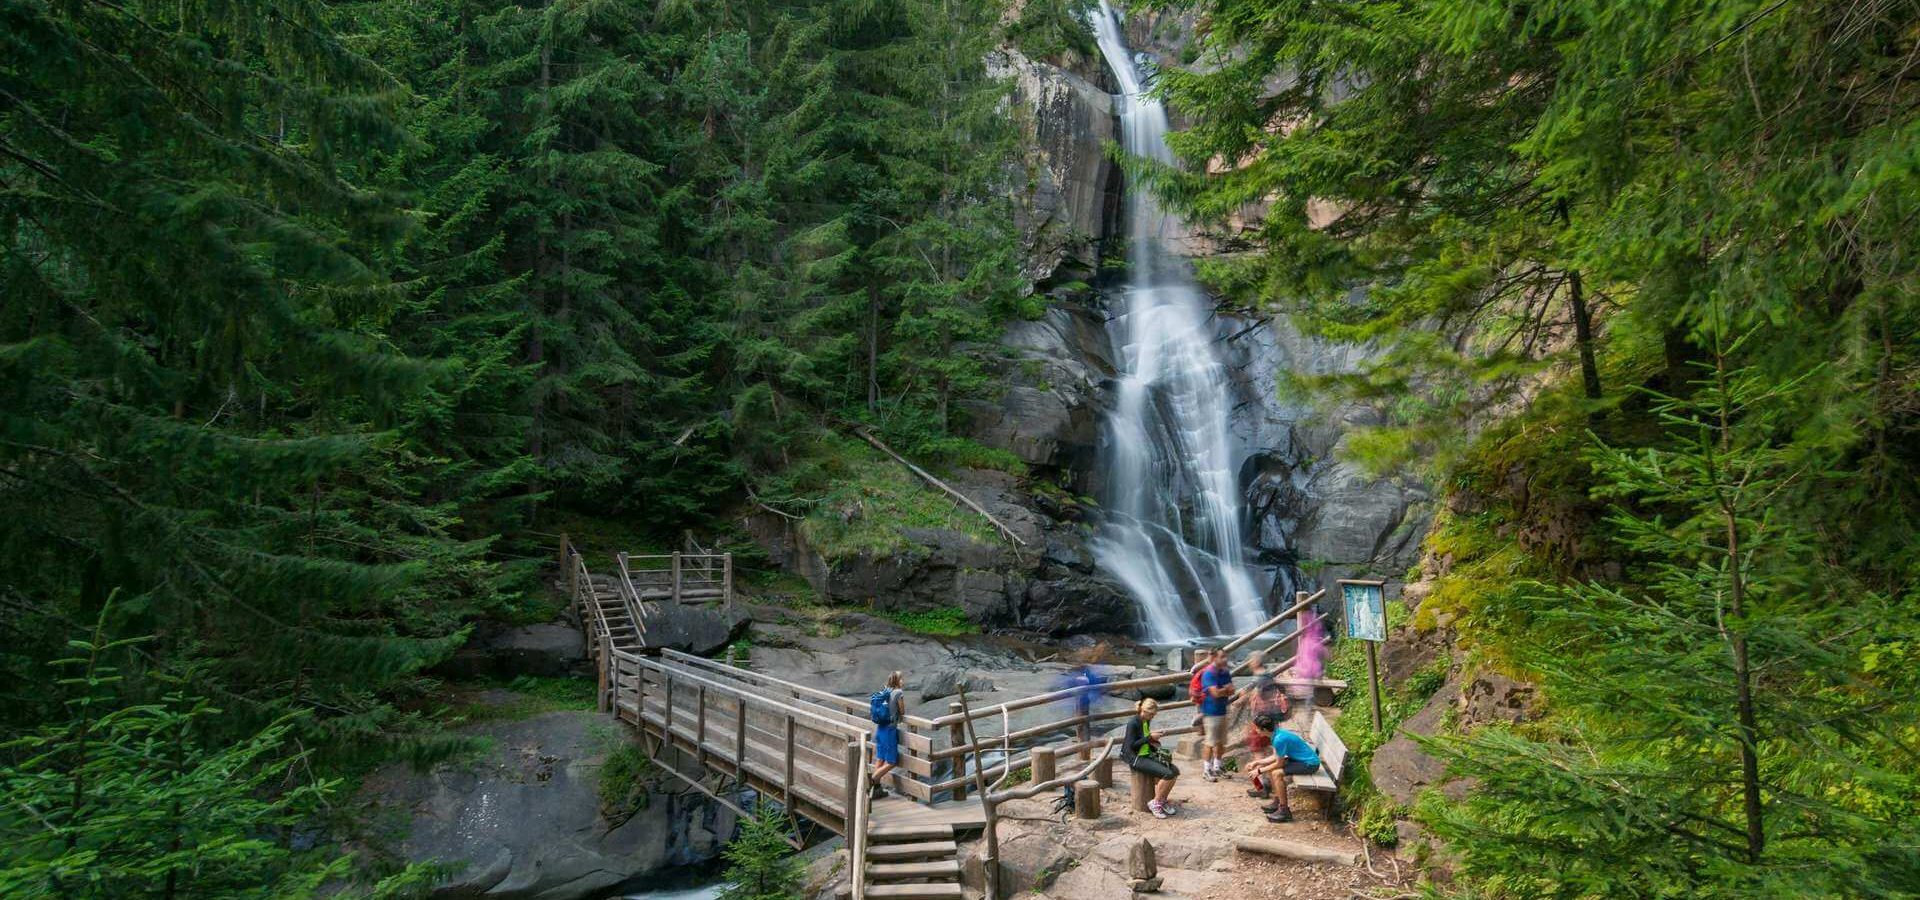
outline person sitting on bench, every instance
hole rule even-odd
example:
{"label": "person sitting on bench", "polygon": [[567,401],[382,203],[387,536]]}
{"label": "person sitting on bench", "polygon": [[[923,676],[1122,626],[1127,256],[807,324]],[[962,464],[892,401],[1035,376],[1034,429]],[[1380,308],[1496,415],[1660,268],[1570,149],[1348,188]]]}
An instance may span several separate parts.
{"label": "person sitting on bench", "polygon": [[1278,727],[1278,720],[1268,713],[1255,716],[1254,727],[1259,733],[1268,736],[1275,754],[1251,763],[1250,770],[1267,774],[1274,791],[1274,802],[1262,808],[1270,822],[1281,823],[1292,821],[1285,776],[1313,774],[1319,770],[1321,763],[1319,755],[1309,743],[1288,729]]}

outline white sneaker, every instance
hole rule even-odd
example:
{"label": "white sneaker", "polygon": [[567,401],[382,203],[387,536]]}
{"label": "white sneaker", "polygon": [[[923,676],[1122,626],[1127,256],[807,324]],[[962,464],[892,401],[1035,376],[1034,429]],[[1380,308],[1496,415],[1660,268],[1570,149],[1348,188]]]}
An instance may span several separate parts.
{"label": "white sneaker", "polygon": [[1159,800],[1154,800],[1149,803],[1149,811],[1157,818],[1163,819],[1168,818],[1172,815]]}

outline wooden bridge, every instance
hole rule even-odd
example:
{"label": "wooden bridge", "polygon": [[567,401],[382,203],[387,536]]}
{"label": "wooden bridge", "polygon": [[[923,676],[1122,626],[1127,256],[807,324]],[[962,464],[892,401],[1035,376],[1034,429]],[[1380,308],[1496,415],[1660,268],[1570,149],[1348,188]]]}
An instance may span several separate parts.
{"label": "wooden bridge", "polygon": [[[963,696],[938,718],[907,715],[901,725],[900,767],[892,778],[892,797],[870,800],[871,723],[867,702],[647,643],[647,621],[661,603],[732,603],[732,563],[727,554],[617,555],[614,576],[595,576],[577,552],[564,550],[569,587],[599,679],[599,709],[634,727],[654,764],[742,816],[745,793],[777,803],[803,825],[846,838],[851,855],[851,891],[856,900],[959,900],[958,839],[986,829],[990,898],[999,881],[992,823],[996,805],[1090,779],[1110,787],[1113,735],[1111,723],[1130,717],[1131,710],[1092,711],[1011,729],[1011,713],[1048,705],[1072,706],[1081,689],[1068,689],[972,709]],[[1312,603],[1321,596],[1300,593],[1292,607],[1226,645],[1231,652],[1293,619],[1300,627],[1266,647],[1269,658],[1303,632]],[[1103,692],[1185,684],[1189,675],[1180,671],[1100,685]],[[1010,774],[1026,770],[1034,777],[1016,789],[1004,788]],[[1075,772],[1059,775],[1058,762],[1080,761]],[[1164,712],[1192,705],[1183,698],[1161,705]],[[1158,731],[1162,737],[1191,733],[1192,727]],[[809,836],[797,833],[789,839],[801,847]]]}

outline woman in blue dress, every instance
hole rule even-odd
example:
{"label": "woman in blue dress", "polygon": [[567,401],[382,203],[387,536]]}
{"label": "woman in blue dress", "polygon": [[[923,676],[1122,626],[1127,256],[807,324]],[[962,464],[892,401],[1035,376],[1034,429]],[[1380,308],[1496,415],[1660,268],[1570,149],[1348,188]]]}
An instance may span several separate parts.
{"label": "woman in blue dress", "polygon": [[883,780],[893,773],[899,764],[900,723],[904,716],[904,674],[895,670],[886,680],[883,703],[875,703],[873,718],[875,722],[874,747],[875,765],[871,774],[873,797],[878,798],[888,795]]}

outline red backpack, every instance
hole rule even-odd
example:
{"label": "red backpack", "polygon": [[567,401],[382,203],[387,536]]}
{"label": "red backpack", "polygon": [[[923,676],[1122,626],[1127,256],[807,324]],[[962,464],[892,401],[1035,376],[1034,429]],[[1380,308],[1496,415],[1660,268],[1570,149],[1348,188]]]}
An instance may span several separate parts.
{"label": "red backpack", "polygon": [[1211,663],[1198,665],[1195,669],[1189,682],[1189,699],[1198,707],[1202,702],[1205,696],[1205,690],[1203,684],[1204,675]]}

